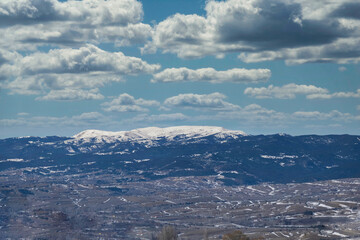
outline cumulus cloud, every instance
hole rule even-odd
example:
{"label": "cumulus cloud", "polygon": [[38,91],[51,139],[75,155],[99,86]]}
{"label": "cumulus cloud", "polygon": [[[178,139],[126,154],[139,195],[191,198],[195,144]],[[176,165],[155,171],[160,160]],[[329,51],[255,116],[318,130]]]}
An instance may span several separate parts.
{"label": "cumulus cloud", "polygon": [[260,82],[267,81],[271,75],[271,71],[268,69],[249,69],[237,68],[231,69],[224,71],[218,71],[212,68],[206,68],[198,69],[194,70],[182,67],[184,68],[172,68],[166,69],[161,72],[154,74],[153,77],[152,82],[185,82],[192,81],[190,82],[199,81],[204,81],[214,83],[230,82],[239,83]]}
{"label": "cumulus cloud", "polygon": [[75,121],[83,121],[89,123],[95,123],[103,121],[101,120],[107,117],[104,116],[104,115],[98,112],[86,112],[79,115],[72,116],[71,119]]}
{"label": "cumulus cloud", "polygon": [[151,65],[147,63],[139,58],[126,56],[121,52],[107,52],[93,45],[89,44],[78,49],[69,48],[65,49],[57,49],[51,50],[47,53],[42,53],[38,52],[24,57],[18,62],[15,63],[17,68],[20,70],[21,75],[28,75],[41,74],[56,73],[60,74],[67,73],[77,73],[100,72],[111,72],[122,75],[129,74],[150,73],[160,68],[159,65]]}
{"label": "cumulus cloud", "polygon": [[316,45],[330,42],[336,38],[346,36],[347,32],[340,25],[338,21],[330,19],[326,21],[322,20],[303,19],[302,14],[302,5],[295,2],[262,0],[248,1],[229,0],[225,2],[220,2],[210,1],[206,7],[209,18],[216,23],[216,31],[219,35],[222,42],[232,42],[245,41],[251,46],[264,49],[275,49],[285,47],[295,47],[303,45]]}
{"label": "cumulus cloud", "polygon": [[62,90],[52,90],[47,94],[44,96],[36,98],[36,100],[49,101],[47,100],[63,101],[67,101],[86,100],[100,100],[104,98],[103,94],[98,93],[98,89],[85,90],[77,89],[78,90],[72,89],[66,89]]}
{"label": "cumulus cloud", "polygon": [[143,14],[141,3],[134,0],[91,0],[78,1],[70,0],[65,2],[61,2],[54,0],[45,0],[41,1],[35,0],[29,0],[13,1],[5,0],[0,3],[0,17],[2,25],[8,25],[21,24],[26,25],[35,22],[64,21],[84,21],[90,25],[112,25],[117,24],[122,25],[126,25],[130,23],[135,23],[142,20]]}
{"label": "cumulus cloud", "polygon": [[254,126],[254,125],[262,127],[267,126],[271,127],[273,125],[289,126],[293,126],[296,128],[301,128],[304,121],[307,125],[312,124],[340,124],[343,126],[343,122],[350,123],[354,123],[360,121],[360,115],[354,115],[350,113],[345,113],[337,110],[333,110],[329,112],[311,111],[298,111],[290,113],[278,111],[273,109],[269,109],[264,107],[257,104],[251,104],[234,111],[228,111],[220,112],[215,115],[211,116],[202,116],[201,120],[208,119],[226,121],[235,121],[246,126]]}
{"label": "cumulus cloud", "polygon": [[149,111],[147,107],[155,107],[160,105],[161,104],[157,101],[153,100],[145,100],[141,98],[137,99],[136,99],[132,96],[126,93],[119,95],[118,97],[114,99],[110,102],[106,102],[102,104],[104,110],[110,112],[144,112]]}
{"label": "cumulus cloud", "polygon": [[[93,45],[89,44],[78,49],[69,48],[65,49],[57,49],[51,50],[47,53],[43,53],[37,52],[24,57],[18,56],[0,67],[0,75],[2,74],[3,79],[8,79],[3,85],[4,88],[10,89],[11,93],[26,94],[41,94],[53,90],[48,96],[41,98],[43,100],[47,100],[54,99],[58,100],[62,99],[65,93],[81,89],[73,99],[101,99],[100,95],[89,90],[101,87],[108,83],[121,81],[123,75],[149,74],[161,68],[156,64],[149,64],[139,58],[126,56],[121,52],[107,52]],[[69,94],[65,99],[69,100],[71,96]]]}
{"label": "cumulus cloud", "polygon": [[360,120],[360,116],[353,115],[349,113],[343,113],[337,110],[334,110],[327,113],[323,112],[315,111],[298,111],[293,113],[292,116],[298,120],[326,120],[345,121],[354,121],[352,120],[358,121]]}
{"label": "cumulus cloud", "polygon": [[285,63],[289,65],[294,65],[298,64],[320,62],[324,63],[329,62],[335,62],[340,64],[353,63],[358,63],[360,60],[360,38],[354,38],[339,39],[331,43],[318,46],[312,46],[293,48],[286,48],[275,51],[261,51],[249,53],[243,53],[239,54],[239,58],[243,61],[248,63],[257,62],[279,60],[285,60]]}
{"label": "cumulus cloud", "polygon": [[327,94],[328,90],[323,88],[317,87],[313,85],[299,85],[292,83],[279,87],[278,87],[271,85],[267,86],[269,87],[253,88],[249,87],[244,90],[244,94],[251,95],[249,96],[261,99],[268,98],[291,99],[296,97],[296,95],[310,95],[323,94]]}
{"label": "cumulus cloud", "polygon": [[276,121],[278,123],[287,119],[287,114],[270,109],[265,108],[257,104],[250,104],[235,111],[231,111],[218,113],[215,117],[216,118],[225,121],[231,120],[235,120],[240,121],[246,123],[268,123]]}
{"label": "cumulus cloud", "polygon": [[257,104],[252,104],[242,107],[238,107],[231,111],[219,111],[215,114],[207,115],[209,114],[201,114],[189,116],[179,113],[162,114],[158,115],[140,114],[132,118],[123,120],[123,123],[130,124],[145,124],[170,125],[176,122],[184,122],[194,124],[198,124],[204,121],[220,121],[223,123],[229,121],[233,123],[235,122],[243,126],[250,127],[265,128],[270,127],[275,124],[280,124],[283,126],[295,126],[298,128],[305,122],[308,124],[323,124],[323,123],[335,125],[342,125],[343,122],[350,123],[355,123],[360,120],[360,116],[342,112],[335,110],[329,112],[309,111],[297,111],[292,113],[282,112],[264,107]]}
{"label": "cumulus cloud", "polygon": [[20,57],[20,54],[3,49],[0,48],[0,67],[5,64],[15,60],[16,58]]}
{"label": "cumulus cloud", "polygon": [[[126,56],[121,52],[111,52],[105,51],[96,46],[100,43],[109,43],[120,46],[145,43],[152,34],[152,26],[142,23],[144,15],[141,2],[134,0],[70,0],[66,1],[54,0],[23,0],[17,1],[5,0],[0,2],[0,64],[0,88],[10,89],[9,94],[42,94],[36,100],[73,100],[102,99],[103,97],[97,89],[109,83],[122,81],[124,75],[151,74],[161,67],[156,64],[149,64],[139,58]],[[52,49],[45,52],[48,48]]]}
{"label": "cumulus cloud", "polygon": [[347,68],[343,66],[341,66],[337,69],[341,72],[343,72],[347,70]]}
{"label": "cumulus cloud", "polygon": [[0,42],[0,46],[7,47],[14,49],[20,49],[33,48],[37,46],[45,44],[60,45],[72,45],[92,41],[100,41],[115,42],[120,45],[145,42],[151,35],[152,28],[149,25],[141,23],[143,16],[142,4],[135,0],[89,0],[79,1],[71,0],[63,2],[55,0],[43,0],[45,1],[32,0],[10,1],[0,1],[0,24],[3,28],[0,29],[0,33],[4,36]]}
{"label": "cumulus cloud", "polygon": [[122,76],[117,76],[111,73],[88,73],[86,74],[42,74],[30,76],[20,76],[11,81],[6,82],[2,87],[9,89],[11,94],[41,94],[46,93],[50,90],[58,90],[71,89],[75,90],[80,89],[92,89],[104,86],[106,84],[113,82],[117,82],[122,81]]}
{"label": "cumulus cloud", "polygon": [[299,95],[305,95],[307,99],[320,99],[343,98],[360,98],[360,88],[355,92],[340,92],[330,93],[327,89],[314,86],[315,85],[299,85],[292,83],[279,87],[271,85],[267,87],[255,88],[249,87],[244,90],[244,94],[246,94],[259,99],[271,98],[286,99],[292,99]]}
{"label": "cumulus cloud", "polygon": [[195,94],[191,93],[187,94],[181,94],[168,98],[164,102],[165,107],[171,107],[184,108],[204,110],[217,111],[229,111],[239,109],[239,106],[230,103],[225,101],[226,96],[220,93],[216,92],[211,94]]}
{"label": "cumulus cloud", "polygon": [[341,92],[329,93],[325,93],[311,94],[306,97],[309,99],[324,99],[341,98],[360,98],[360,89],[356,89],[358,90],[355,92]]}
{"label": "cumulus cloud", "polygon": [[212,51],[212,36],[213,32],[205,17],[194,15],[190,15],[176,14],[161,22],[155,27],[151,42],[145,45],[142,49],[142,53],[153,53],[157,48],[161,48],[165,53],[168,52],[175,53],[179,56],[185,58],[199,57],[203,55],[206,55],[207,51]]}
{"label": "cumulus cloud", "polygon": [[238,0],[216,1],[207,1],[205,8],[206,16],[175,14],[156,25],[152,39],[143,49],[144,53],[153,52],[160,48],[163,52],[174,53],[183,58],[194,58],[209,55],[223,56],[226,52],[241,52],[240,59],[247,62],[262,61],[273,59],[282,59],[289,60],[293,63],[328,61],[343,62],[358,61],[360,56],[359,51],[359,32],[360,22],[356,20],[356,11],[350,12],[351,6],[358,7],[354,0],[336,1],[329,1],[325,0],[315,4],[314,1],[302,0],[289,1],[285,0]]}
{"label": "cumulus cloud", "polygon": [[10,65],[13,64],[13,62],[22,57],[20,54],[3,49],[0,48],[0,83],[8,78],[8,76],[12,75],[15,69]]}

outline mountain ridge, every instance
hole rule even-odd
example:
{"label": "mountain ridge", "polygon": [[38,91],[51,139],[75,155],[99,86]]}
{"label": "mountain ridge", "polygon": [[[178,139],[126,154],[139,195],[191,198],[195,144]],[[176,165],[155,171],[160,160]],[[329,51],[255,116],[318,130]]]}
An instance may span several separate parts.
{"label": "mountain ridge", "polygon": [[189,134],[183,134],[184,127],[177,127],[164,130],[157,128],[147,128],[117,133],[89,130],[73,137],[49,137],[13,138],[0,140],[0,172],[10,169],[18,169],[25,172],[29,171],[38,174],[69,174],[88,173],[101,171],[150,180],[161,178],[185,176],[215,176],[218,180],[227,184],[253,184],[265,182],[285,183],[360,177],[360,136],[344,135],[331,135],[321,136],[315,135],[293,136],[281,134],[267,135],[244,135],[243,132],[238,132],[217,127],[196,127],[197,131],[193,131],[195,127],[185,127]]}
{"label": "mountain ridge", "polygon": [[177,126],[175,127],[168,127],[164,128],[154,127],[141,128],[135,129],[128,131],[120,131],[116,132],[112,131],[104,131],[91,129],[83,131],[73,136],[73,138],[86,138],[107,137],[130,138],[145,138],[154,139],[163,137],[169,139],[173,138],[179,135],[184,135],[189,138],[192,137],[203,137],[211,135],[219,134],[232,135],[248,135],[242,131],[234,130],[229,130],[222,127],[210,126]]}
{"label": "mountain ridge", "polygon": [[[293,137],[316,136],[320,137],[339,136],[358,136],[360,140],[360,135],[345,133],[340,133],[334,134],[336,133],[320,134],[308,134],[294,135],[283,132],[264,134],[248,134],[243,131],[239,130],[230,130],[223,127],[213,126],[195,126],[189,125],[187,126],[177,126],[161,128],[159,127],[152,127],[138,128],[130,130],[112,131],[103,130],[95,129],[87,129],[77,133],[71,136],[63,135],[43,135],[45,136],[27,135],[14,137],[10,137],[0,138],[0,140],[15,139],[40,138],[44,139],[47,138],[57,138],[80,139],[86,138],[107,137],[115,137],[123,134],[141,132],[141,130],[148,130],[146,129],[157,131],[155,130],[172,129],[192,129],[190,128],[197,129],[206,128],[215,130],[220,129],[214,134],[219,134],[222,132],[235,135],[250,136],[286,136]],[[211,134],[206,135],[204,133],[202,137],[210,136]],[[179,133],[179,135],[183,135],[183,133]]]}

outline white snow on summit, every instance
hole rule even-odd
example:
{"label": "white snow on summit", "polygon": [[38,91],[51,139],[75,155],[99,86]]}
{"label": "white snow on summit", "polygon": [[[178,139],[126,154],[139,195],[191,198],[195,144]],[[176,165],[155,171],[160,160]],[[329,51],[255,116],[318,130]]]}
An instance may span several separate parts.
{"label": "white snow on summit", "polygon": [[72,137],[77,140],[100,142],[128,141],[146,142],[150,140],[157,140],[163,138],[167,140],[174,140],[175,138],[188,139],[192,139],[201,138],[213,135],[218,138],[222,138],[231,137],[235,138],[246,135],[244,132],[240,131],[228,130],[224,128],[220,127],[206,126],[179,126],[175,127],[161,128],[156,127],[152,127],[135,129],[130,131],[123,131],[115,132],[95,130],[86,130],[77,134]]}

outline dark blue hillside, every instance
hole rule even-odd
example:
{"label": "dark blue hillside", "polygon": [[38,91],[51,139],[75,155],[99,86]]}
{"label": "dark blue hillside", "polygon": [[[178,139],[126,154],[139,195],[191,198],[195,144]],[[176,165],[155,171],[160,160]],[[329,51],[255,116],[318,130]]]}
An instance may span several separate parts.
{"label": "dark blue hillside", "polygon": [[144,144],[133,142],[122,142],[102,143],[87,141],[81,142],[68,141],[72,138],[56,137],[39,138],[35,137],[21,138],[13,138],[0,140],[0,171],[5,171],[9,169],[21,169],[26,173],[33,172],[46,175],[55,174],[74,174],[98,171],[128,175],[146,180],[170,177],[189,176],[216,176],[218,180],[230,184],[254,184],[264,182],[285,183],[360,177],[360,136],[338,135],[319,136],[315,135],[293,137],[292,135],[276,135],[242,136],[236,139],[231,138],[219,140],[213,136],[196,139],[185,140],[177,139],[170,141],[163,139],[156,140],[151,144]]}

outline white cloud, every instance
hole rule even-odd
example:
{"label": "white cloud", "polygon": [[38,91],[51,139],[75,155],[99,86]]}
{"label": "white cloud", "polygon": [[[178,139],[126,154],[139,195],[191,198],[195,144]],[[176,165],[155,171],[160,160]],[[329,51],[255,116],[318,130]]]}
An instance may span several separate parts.
{"label": "white cloud", "polygon": [[89,123],[100,122],[102,121],[102,119],[106,118],[103,114],[96,112],[88,112],[77,115],[76,115],[70,118],[75,121],[84,121]]}
{"label": "white cloud", "polygon": [[64,101],[86,100],[100,100],[104,98],[103,94],[98,93],[98,89],[85,90],[77,89],[66,89],[62,90],[52,90],[47,94],[44,96],[36,98],[36,100],[40,100],[45,101],[49,100]]}
{"label": "white cloud", "polygon": [[141,98],[137,99],[136,99],[132,96],[126,93],[119,95],[118,97],[114,99],[110,102],[106,102],[102,104],[104,110],[110,112],[142,112],[149,111],[147,107],[155,107],[160,105],[161,104],[157,101],[153,100],[145,100]]}
{"label": "white cloud", "polygon": [[275,123],[283,122],[287,119],[287,115],[284,113],[275,111],[275,110],[265,108],[257,104],[251,104],[246,106],[235,111],[223,112],[219,113],[214,117],[216,118],[224,121],[233,120],[242,121],[240,122],[252,124],[253,123],[268,123],[266,124],[277,122]]}
{"label": "white cloud", "polygon": [[119,105],[115,106],[111,106],[104,108],[105,111],[118,112],[143,112],[150,111],[146,108],[142,107],[138,105]]}
{"label": "white cloud", "polygon": [[166,69],[161,72],[154,74],[153,77],[152,82],[175,82],[198,81],[205,81],[213,83],[231,82],[238,83],[260,82],[267,81],[271,75],[271,71],[268,69],[249,69],[237,68],[231,69],[224,71],[217,71],[212,68],[206,68],[198,69],[194,70],[182,67],[184,68],[172,68]]}
{"label": "white cloud", "polygon": [[314,86],[315,85],[299,85],[293,83],[278,87],[271,85],[267,86],[269,87],[253,88],[249,87],[244,90],[244,94],[246,94],[259,99],[271,98],[286,99],[292,99],[299,95],[306,95],[306,99],[321,99],[344,98],[360,98],[360,88],[355,92],[340,92],[330,93],[327,89]]}
{"label": "white cloud", "polygon": [[153,31],[151,26],[147,24],[139,23],[137,24],[130,24],[126,27],[116,26],[107,26],[96,30],[96,34],[95,37],[96,41],[113,43],[117,46],[127,46],[137,44],[143,44],[147,39],[151,37]]}
{"label": "white cloud", "polygon": [[61,2],[54,0],[45,0],[41,1],[33,0],[21,0],[17,1],[5,0],[0,2],[0,18],[2,21],[2,25],[26,24],[30,24],[34,21],[42,22],[61,21],[83,21],[90,25],[112,25],[116,24],[121,25],[126,25],[130,23],[135,23],[142,20],[143,14],[141,3],[133,0],[90,0],[78,1],[70,0],[65,2]]}
{"label": "white cloud", "polygon": [[75,74],[41,74],[29,76],[17,77],[14,81],[9,81],[3,84],[3,87],[9,89],[11,94],[40,94],[45,93],[49,90],[79,89],[90,89],[102,87],[107,84],[114,82],[121,82],[123,77],[110,72],[108,73],[103,73],[93,72],[95,73]]}
{"label": "white cloud", "polygon": [[206,49],[213,47],[212,38],[212,30],[205,18],[197,15],[188,15],[176,14],[161,22],[156,26],[152,37],[152,41],[150,42],[142,49],[143,53],[154,52],[158,48],[162,48],[166,54],[166,52],[177,53],[181,57],[187,58],[195,57],[199,57],[206,54],[207,51],[213,51],[210,49]]}
{"label": "white cloud", "polygon": [[225,101],[226,96],[220,93],[216,92],[211,94],[195,94],[191,93],[187,94],[181,94],[166,99],[164,102],[165,107],[174,107],[183,108],[204,110],[215,111],[231,111],[241,108],[238,106]]}
{"label": "white cloud", "polygon": [[325,114],[318,111],[298,111],[294,113],[293,112],[293,116],[300,119],[321,119],[323,120],[328,118],[330,116]]}
{"label": "white cloud", "polygon": [[251,97],[260,98],[271,98],[290,99],[295,98],[298,94],[304,95],[308,95],[313,94],[311,95],[320,94],[327,94],[328,90],[323,88],[317,87],[313,85],[299,85],[293,83],[289,84],[288,84],[281,87],[277,87],[272,85],[267,86],[269,87],[253,88],[249,87],[244,90],[244,94],[250,95]]}
{"label": "white cloud", "polygon": [[0,41],[0,46],[10,49],[34,49],[34,47],[46,44],[66,46],[71,45],[78,45],[89,41],[96,42],[104,41],[109,42],[115,42],[119,45],[134,43],[144,43],[151,35],[152,30],[149,25],[141,23],[143,16],[142,4],[135,0],[89,0],[79,1],[71,0],[64,2],[60,2],[56,0],[46,0],[42,1],[32,0],[11,1],[7,0],[0,2],[0,27],[0,34],[4,37]]}
{"label": "white cloud", "polygon": [[12,75],[15,69],[12,67],[11,66],[12,63],[23,56],[15,52],[11,52],[0,48],[0,83],[8,78],[8,76]]}
{"label": "white cloud", "polygon": [[[5,88],[10,89],[11,93],[26,94],[47,94],[49,90],[53,90],[49,96],[40,98],[44,100],[53,99],[55,95],[65,94],[65,90],[68,92],[83,89],[78,93],[78,97],[73,99],[87,98],[102,99],[99,94],[89,94],[91,89],[102,87],[106,84],[113,82],[118,82],[122,80],[122,76],[126,75],[147,74],[153,73],[161,67],[156,64],[149,64],[139,58],[126,56],[121,52],[107,52],[93,45],[89,44],[78,49],[59,49],[51,50],[47,53],[34,53],[24,57],[17,56],[12,62],[7,62],[0,67],[0,74],[3,73],[3,77],[9,80],[1,85]],[[83,93],[88,92],[88,97]]]}
{"label": "white cloud", "polygon": [[356,89],[358,90],[355,92],[337,92],[329,94],[327,93],[321,94],[311,94],[306,97],[309,99],[324,99],[341,98],[360,98],[360,89]]}
{"label": "white cloud", "polygon": [[[355,115],[348,113],[341,112],[337,110],[333,110],[329,112],[311,111],[298,111],[291,113],[281,112],[263,107],[257,104],[251,104],[234,111],[228,111],[220,112],[215,115],[209,116],[199,116],[190,119],[213,120],[220,120],[224,122],[228,121],[237,123],[246,126],[256,126],[274,129],[274,125],[282,127],[287,126],[292,126],[298,129],[303,127],[304,121],[307,125],[316,124],[340,124],[341,126],[345,126],[345,124],[354,123],[360,121],[360,115]],[[275,128],[279,130],[279,127]]]}
{"label": "white cloud", "polygon": [[[286,48],[275,51],[261,51],[250,53],[242,53],[238,56],[243,62],[249,63],[267,61],[279,60],[284,59],[286,64],[291,65],[318,62],[335,62],[340,64],[353,63],[358,63],[360,60],[360,38],[354,38],[342,38],[334,41],[334,42],[317,46],[310,46],[294,48]],[[359,25],[360,28],[360,22]]]}
{"label": "white cloud", "polygon": [[327,113],[316,111],[298,111],[293,113],[292,116],[293,117],[298,120],[324,120],[343,121],[358,121],[360,120],[360,116],[358,115],[353,115],[349,113],[343,113],[337,110],[334,110]]}
{"label": "white cloud", "polygon": [[38,47],[44,45],[48,46],[71,47],[78,47],[88,43],[94,44],[105,43],[115,44],[117,46],[125,46],[144,43],[152,34],[152,30],[151,26],[143,23],[135,24],[130,24],[126,26],[105,26],[98,29],[84,28],[80,27],[71,29],[70,26],[63,26],[56,23],[48,23],[50,24],[35,26],[36,25],[24,26],[13,26],[5,28],[0,28],[0,34],[4,35],[4,37],[0,39],[0,47],[11,50],[27,50],[36,51]]}
{"label": "white cloud", "polygon": [[[54,0],[21,0],[17,1],[5,0],[0,2],[0,64],[0,88],[10,89],[9,94],[42,94],[37,100],[61,100],[102,99],[102,95],[94,90],[112,82],[123,81],[123,75],[150,74],[160,69],[160,65],[148,63],[139,58],[126,56],[121,52],[107,52],[95,46],[100,43],[109,43],[119,46],[144,43],[152,34],[152,26],[142,23],[144,15],[141,2],[134,0],[85,0],[81,1],[73,0],[64,1]],[[42,47],[53,49],[43,53]]]}
{"label": "white cloud", "polygon": [[15,60],[15,59],[20,57],[21,55],[15,52],[9,51],[5,49],[1,49],[0,47],[0,66],[1,66],[9,62],[11,62]]}
{"label": "white cloud", "polygon": [[343,72],[347,70],[347,68],[343,66],[341,66],[337,69],[341,72]]}
{"label": "white cloud", "polygon": [[[229,52],[240,52],[239,58],[246,62],[254,62],[280,59],[284,59],[289,64],[298,64],[308,62],[337,62],[341,63],[356,62],[360,61],[360,49],[359,45],[360,22],[359,18],[355,18],[350,12],[342,10],[346,4],[353,3],[358,7],[355,0],[335,1],[324,0],[318,3],[306,0],[296,0],[292,1],[282,0],[236,0],[216,1],[212,0],[205,3],[206,16],[176,14],[167,18],[155,27],[152,40],[142,49],[144,53],[149,52],[154,52],[159,49],[166,53],[173,53],[182,58],[194,58],[212,55],[220,57]],[[334,14],[340,10],[341,14]]]}
{"label": "white cloud", "polygon": [[147,63],[139,58],[126,56],[121,52],[107,52],[91,44],[87,44],[87,45],[78,49],[74,49],[70,48],[66,49],[57,49],[51,50],[47,53],[40,53],[38,52],[24,57],[19,61],[14,63],[19,70],[21,75],[29,75],[53,73],[57,74],[70,73],[74,73],[78,74],[92,72],[112,72],[118,74],[124,75],[144,73],[151,73],[161,67],[158,65],[151,65]]}

